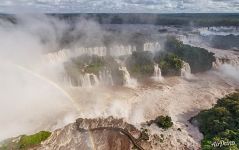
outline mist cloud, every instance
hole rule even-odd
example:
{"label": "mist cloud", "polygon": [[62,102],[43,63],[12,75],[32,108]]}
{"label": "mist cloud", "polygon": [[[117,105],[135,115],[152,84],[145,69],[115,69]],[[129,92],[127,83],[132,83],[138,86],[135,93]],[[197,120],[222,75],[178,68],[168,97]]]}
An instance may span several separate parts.
{"label": "mist cloud", "polygon": [[[51,64],[45,59],[47,53],[55,52],[64,48],[65,38],[71,37],[66,49],[71,50],[78,47],[83,47],[88,44],[99,45],[104,44],[104,36],[113,34],[105,30],[96,22],[82,18],[77,18],[75,24],[68,23],[66,20],[62,20],[58,18],[39,14],[31,15],[15,15],[16,23],[5,19],[0,19],[0,77],[0,103],[1,107],[0,112],[0,140],[19,135],[32,133],[41,130],[48,130],[60,127],[72,121],[78,116],[85,117],[106,116],[113,115],[119,117],[128,117],[130,112],[125,112],[125,107],[129,104],[118,100],[108,103],[100,98],[101,92],[97,93],[100,95],[92,95],[92,101],[89,100],[89,95],[82,95],[77,99],[77,103],[62,85],[62,79],[65,74],[63,63],[55,64]],[[82,109],[79,115],[79,107]],[[123,31],[121,35],[126,35]],[[125,106],[123,110],[121,106]]]}
{"label": "mist cloud", "polygon": [[[0,107],[1,105],[0,114],[0,140],[14,136],[35,132],[38,130],[47,130],[52,129],[52,126],[59,127],[73,120],[76,109],[72,100],[70,97],[57,83],[64,70],[62,64],[50,66],[43,58],[47,53],[59,50],[63,36],[72,26],[68,23],[59,19],[43,15],[16,15],[17,24],[8,20],[0,19],[0,84]],[[83,22],[78,24],[79,28],[77,28],[71,33],[78,32],[82,32],[85,36],[87,40],[97,32],[99,33],[100,29],[96,23],[79,20]],[[91,33],[89,28],[83,29],[83,25],[91,27]]]}
{"label": "mist cloud", "polygon": [[233,80],[237,82],[238,84],[239,82],[239,68],[236,66],[234,66],[229,64],[225,64],[221,66],[220,66],[219,70],[224,76]]}

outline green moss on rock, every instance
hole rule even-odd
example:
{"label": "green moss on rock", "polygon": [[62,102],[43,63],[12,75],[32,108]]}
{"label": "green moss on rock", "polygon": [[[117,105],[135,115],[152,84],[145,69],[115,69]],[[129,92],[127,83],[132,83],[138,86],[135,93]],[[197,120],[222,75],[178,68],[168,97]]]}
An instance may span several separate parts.
{"label": "green moss on rock", "polygon": [[20,149],[27,149],[27,148],[35,146],[41,143],[41,142],[46,140],[51,134],[51,132],[45,131],[41,131],[37,133],[32,135],[25,135],[21,136],[21,137],[18,143]]}
{"label": "green moss on rock", "polygon": [[51,134],[51,132],[45,131],[41,131],[37,133],[32,135],[22,135],[18,137],[14,138],[11,138],[6,140],[2,142],[0,146],[0,150],[12,150],[27,149],[32,148],[38,145],[42,142],[46,140]]}

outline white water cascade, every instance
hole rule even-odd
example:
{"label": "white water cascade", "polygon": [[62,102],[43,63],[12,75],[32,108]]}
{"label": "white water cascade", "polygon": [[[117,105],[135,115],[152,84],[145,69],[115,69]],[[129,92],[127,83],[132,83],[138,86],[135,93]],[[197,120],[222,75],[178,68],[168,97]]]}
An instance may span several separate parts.
{"label": "white water cascade", "polygon": [[91,79],[90,78],[91,74],[86,73],[86,74],[80,76],[80,79],[81,87],[85,87],[83,88],[88,87],[92,87]]}
{"label": "white water cascade", "polygon": [[72,84],[72,80],[69,76],[65,75],[63,78],[63,80],[64,86],[72,88],[73,86],[74,88],[73,82]]}
{"label": "white water cascade", "polygon": [[87,73],[82,75],[79,75],[78,79],[77,77],[77,81],[74,81],[71,77],[65,76],[64,78],[64,82],[65,84],[64,85],[69,87],[71,88],[75,87],[90,88],[94,86],[98,86],[100,82],[98,78],[95,74],[91,73]]}
{"label": "white water cascade", "polygon": [[120,45],[116,45],[114,46],[113,46],[109,48],[110,54],[110,55],[114,57],[118,57],[122,56],[131,55],[135,50],[136,52],[136,46],[126,45],[128,46]]}
{"label": "white water cascade", "polygon": [[113,86],[114,84],[111,72],[110,70],[105,69],[101,71],[99,71],[99,78],[100,82],[104,84]]}
{"label": "white water cascade", "polygon": [[107,55],[107,51],[106,47],[93,47],[87,48],[83,47],[79,47],[79,48],[73,50],[72,54],[74,57],[77,56],[83,55],[85,54],[90,55],[105,56]]}
{"label": "white water cascade", "polygon": [[130,77],[130,73],[128,72],[127,68],[122,66],[122,67],[119,68],[119,71],[120,69],[123,73],[124,82],[124,86],[134,88],[137,86],[137,80]]}
{"label": "white water cascade", "polygon": [[[136,46],[132,45],[114,45],[110,47],[107,47],[109,48],[103,46],[99,47],[81,47],[73,49],[65,49],[55,52],[47,54],[45,59],[49,62],[52,63],[61,63],[66,61],[72,58],[80,56],[85,54],[90,55],[105,56],[109,54],[110,56],[117,57],[131,55],[135,50],[136,52]],[[150,51],[153,53],[159,50],[160,50],[161,46],[160,46],[159,42],[146,42],[148,43],[144,43],[144,51]]]}
{"label": "white water cascade", "polygon": [[53,64],[57,62],[64,62],[68,60],[70,56],[69,51],[65,50],[61,50],[53,53],[48,53],[44,59],[42,60],[46,61],[45,60],[50,63]]}
{"label": "white water cascade", "polygon": [[[72,58],[77,57],[83,55],[90,55],[105,56],[108,54],[114,57],[118,57],[127,55],[131,55],[135,50],[136,52],[136,48],[135,46],[127,45],[115,45],[107,49],[106,47],[91,47],[87,48],[83,47],[80,47],[76,49],[65,49],[55,52],[47,54],[45,60],[51,63],[61,63],[66,61]],[[109,53],[106,52],[109,51]]]}
{"label": "white water cascade", "polygon": [[237,58],[216,58],[216,60],[217,61],[213,62],[213,67],[214,69],[218,69],[220,67],[225,64],[235,66],[239,66],[239,59]]}
{"label": "white water cascade", "polygon": [[154,80],[159,81],[163,79],[162,75],[161,74],[161,69],[160,69],[158,64],[154,64],[154,74],[153,79],[156,79]]}
{"label": "white water cascade", "polygon": [[221,59],[217,58],[216,59],[214,63],[213,61],[212,67],[213,65],[213,69],[217,69],[225,63],[219,60]]}
{"label": "white water cascade", "polygon": [[144,44],[144,51],[149,51],[153,53],[155,53],[155,52],[160,50],[161,48],[161,46],[159,42],[148,42]]}
{"label": "white water cascade", "polygon": [[181,76],[187,79],[191,78],[192,77],[190,65],[186,62],[183,62],[183,67],[181,69]]}

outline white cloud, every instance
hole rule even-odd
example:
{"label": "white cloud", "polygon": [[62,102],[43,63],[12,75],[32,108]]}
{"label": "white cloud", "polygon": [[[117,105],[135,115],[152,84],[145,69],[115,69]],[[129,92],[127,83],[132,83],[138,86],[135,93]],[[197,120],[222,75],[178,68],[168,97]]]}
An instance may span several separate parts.
{"label": "white cloud", "polygon": [[99,13],[103,12],[107,13],[112,12],[112,13],[117,12],[137,12],[148,13],[183,12],[239,12],[239,0],[1,0],[0,11],[4,13],[11,12],[79,12],[83,13],[88,12]]}

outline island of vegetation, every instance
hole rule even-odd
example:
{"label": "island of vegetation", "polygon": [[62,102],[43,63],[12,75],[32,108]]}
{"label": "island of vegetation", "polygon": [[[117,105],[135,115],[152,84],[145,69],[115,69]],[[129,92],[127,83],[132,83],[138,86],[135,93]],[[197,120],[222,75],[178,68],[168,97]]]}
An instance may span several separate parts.
{"label": "island of vegetation", "polygon": [[133,52],[133,54],[128,58],[127,63],[127,68],[132,76],[139,77],[152,76],[154,72],[154,67],[155,63],[159,64],[163,76],[177,76],[181,74],[181,70],[183,66],[183,63],[186,62],[190,65],[192,73],[195,73],[207,71],[211,69],[212,65],[215,60],[214,54],[210,52],[209,52],[205,49],[191,46],[187,45],[173,37],[168,37],[166,42],[165,45],[165,50],[161,51],[158,51],[155,55],[151,52],[147,51],[139,51]]}
{"label": "island of vegetation", "polygon": [[153,54],[151,52],[147,51],[135,51],[128,59],[126,65],[127,63],[127,68],[132,75],[137,77],[148,76],[152,76],[154,72],[154,65]]}
{"label": "island of vegetation", "polygon": [[204,138],[201,142],[202,149],[205,150],[238,150],[239,148],[239,93],[237,90],[237,92],[230,94],[223,98],[219,99],[216,105],[212,108],[211,109],[202,111],[196,116],[191,119],[191,123],[192,123],[198,126],[200,131],[204,134]]}
{"label": "island of vegetation", "polygon": [[155,63],[159,64],[159,66],[162,72],[162,75],[167,76],[176,76],[180,75],[180,72],[183,65],[183,61],[176,55],[171,53],[165,52],[159,52],[157,55],[153,56],[153,54],[151,52],[147,51],[136,51],[135,53],[134,51],[131,57],[130,56],[127,63],[127,67],[129,70],[130,74],[131,74],[136,77],[146,77],[144,76],[150,77],[153,75],[154,71],[154,67]]}
{"label": "island of vegetation", "polygon": [[177,76],[181,74],[181,70],[183,66],[183,60],[181,59],[176,55],[172,53],[164,52],[160,52],[156,57],[155,55],[155,59],[154,57],[156,63],[160,65],[159,66],[162,72],[162,75],[167,76],[172,76],[177,75]]}
{"label": "island of vegetation", "polygon": [[158,116],[156,119],[148,121],[147,124],[150,125],[154,123],[155,124],[160,128],[167,129],[173,126],[173,123],[171,117],[167,116]]}
{"label": "island of vegetation", "polygon": [[213,53],[209,52],[205,49],[191,46],[189,45],[183,44],[183,42],[178,40],[174,37],[168,37],[168,38],[165,44],[165,48],[167,52],[170,52],[176,55],[181,59],[189,64],[191,68],[192,73],[194,73],[203,72],[211,69],[212,67],[213,62],[215,61],[215,58]]}
{"label": "island of vegetation", "polygon": [[77,81],[79,76],[77,75],[81,74],[82,75],[88,73],[92,73],[98,76],[99,76],[100,72],[104,71],[108,71],[111,73],[113,80],[114,84],[118,85],[122,85],[123,83],[123,74],[119,69],[120,65],[117,63],[113,57],[108,56],[102,57],[104,56],[91,55],[93,56],[87,55],[83,55],[78,57],[77,57],[69,61],[64,64],[65,69],[70,78],[73,80],[73,84]]}

